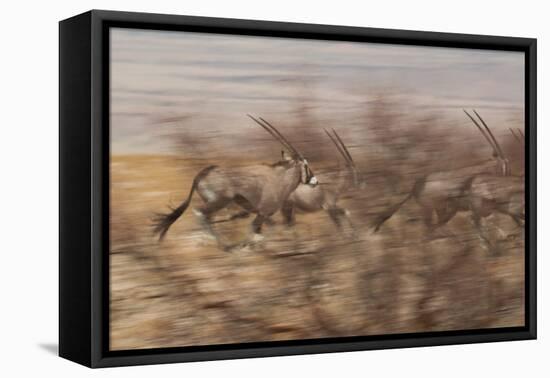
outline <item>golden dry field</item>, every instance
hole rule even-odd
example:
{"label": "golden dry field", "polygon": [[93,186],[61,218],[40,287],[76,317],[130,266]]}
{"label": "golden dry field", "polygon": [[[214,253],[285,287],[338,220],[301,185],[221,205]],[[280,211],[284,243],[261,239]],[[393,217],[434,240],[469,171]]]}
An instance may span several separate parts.
{"label": "golden dry field", "polygon": [[[174,155],[142,155],[111,156],[110,350],[118,350],[364,335],[519,326],[524,322],[524,233],[507,216],[491,215],[487,220],[487,233],[492,244],[491,249],[482,243],[466,213],[460,213],[434,238],[418,216],[418,205],[411,200],[375,234],[371,226],[378,213],[402,198],[411,185],[410,178],[379,173],[389,166],[364,156],[360,161],[367,162],[359,187],[351,191],[341,200],[356,228],[355,236],[348,226],[339,232],[324,211],[311,214],[297,214],[295,227],[284,226],[280,214],[273,215],[273,223],[264,226],[264,241],[228,252],[219,249],[216,243],[202,228],[192,210],[202,200],[195,194],[190,207],[172,227],[161,243],[152,232],[151,219],[155,212],[164,212],[169,203],[177,204],[186,198],[194,176],[206,163],[201,160],[184,159]],[[227,238],[238,241],[248,235],[253,217],[223,222],[239,209],[229,207],[216,215],[214,227]],[[314,163],[320,180],[329,182],[337,167],[330,161],[320,159]],[[246,165],[246,160],[221,159],[207,164]]]}

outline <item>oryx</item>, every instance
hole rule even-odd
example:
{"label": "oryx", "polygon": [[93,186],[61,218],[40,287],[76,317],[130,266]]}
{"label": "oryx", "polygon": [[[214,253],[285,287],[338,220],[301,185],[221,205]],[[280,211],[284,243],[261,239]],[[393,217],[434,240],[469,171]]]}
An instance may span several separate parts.
{"label": "oryx", "polygon": [[[283,205],[281,210],[285,223],[289,226],[295,225],[295,215],[296,211],[307,213],[311,213],[324,210],[328,213],[332,221],[336,224],[338,228],[342,228],[342,223],[341,219],[345,218],[353,229],[351,221],[348,216],[348,211],[337,204],[338,200],[352,187],[356,186],[358,182],[356,166],[347,148],[340,137],[334,129],[332,129],[332,134],[324,128],[325,132],[334,144],[344,159],[346,169],[337,171],[339,176],[335,185],[328,187],[324,185],[316,185],[318,182],[310,183],[300,183],[296,189],[291,193]],[[228,220],[245,217],[249,214],[245,211],[232,215]],[[283,150],[282,152],[282,162],[287,159]]]}
{"label": "oryx", "polygon": [[[379,230],[383,223],[390,218],[410,199],[414,197],[421,209],[424,223],[432,230],[447,223],[455,216],[458,211],[472,211],[474,218],[487,212],[478,212],[479,208],[475,204],[479,202],[479,197],[483,198],[488,194],[477,193],[478,182],[484,180],[484,177],[511,177],[509,161],[487,124],[475,110],[473,111],[482,125],[470,113],[464,111],[489,144],[493,151],[492,157],[481,164],[465,167],[457,170],[433,173],[416,180],[411,191],[404,199],[379,216],[374,225],[375,232]],[[433,223],[434,214],[438,219]],[[495,209],[501,209],[504,207],[500,206]]]}
{"label": "oryx", "polygon": [[[511,171],[507,170],[504,174],[479,174],[474,177],[465,193],[465,201],[468,209],[471,213],[472,218],[481,237],[485,239],[482,234],[481,230],[482,226],[482,219],[494,214],[502,214],[508,216],[520,227],[525,220],[525,180],[523,175],[513,175]],[[525,142],[524,133],[518,128],[518,136],[510,129],[515,138],[521,143]],[[502,151],[495,138],[494,142],[501,152]]]}
{"label": "oryx", "polygon": [[159,234],[159,240],[162,240],[171,225],[182,215],[189,205],[195,190],[205,204],[194,210],[206,230],[216,238],[221,247],[225,249],[232,247],[224,243],[212,227],[212,217],[219,211],[231,203],[235,203],[250,213],[256,214],[256,218],[251,222],[255,239],[260,236],[263,224],[271,215],[280,210],[290,194],[295,190],[300,183],[305,183],[313,186],[317,185],[317,180],[303,155],[272,125],[263,119],[247,115],[280,143],[290,154],[291,159],[272,164],[260,164],[243,167],[228,167],[210,166],[203,169],[196,175],[187,198],[177,207],[167,214],[158,214],[154,219],[154,231]]}
{"label": "oryx", "polygon": [[[510,174],[506,175],[480,174],[473,178],[470,185],[465,193],[465,199],[473,220],[482,238],[484,238],[481,232],[483,219],[493,214],[502,214],[511,218],[518,226],[522,226],[525,220],[525,181],[524,174],[514,175]],[[524,134],[520,129],[517,129],[517,136],[511,128],[510,130],[519,143],[525,143]]]}
{"label": "oryx", "polygon": [[325,210],[337,227],[342,228],[341,218],[345,218],[353,229],[353,226],[348,216],[348,211],[337,204],[340,198],[352,187],[357,186],[357,172],[355,164],[347,148],[336,131],[332,128],[332,134],[325,129],[325,132],[331,140],[345,161],[345,169],[338,171],[339,176],[336,185],[329,187],[322,185],[314,186],[306,184],[300,184],[283,205],[281,211],[287,225],[293,225],[295,221],[295,212],[298,211],[309,213]]}
{"label": "oryx", "polygon": [[498,176],[483,174],[474,177],[469,188],[465,193],[467,206],[477,227],[481,227],[480,223],[482,219],[494,214],[498,213],[509,216],[520,227],[525,219],[525,181],[524,177],[518,176]]}

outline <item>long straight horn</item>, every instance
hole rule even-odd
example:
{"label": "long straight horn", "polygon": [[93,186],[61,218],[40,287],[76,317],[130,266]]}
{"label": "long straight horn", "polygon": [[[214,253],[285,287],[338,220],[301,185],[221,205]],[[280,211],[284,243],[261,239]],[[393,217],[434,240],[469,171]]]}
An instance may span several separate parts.
{"label": "long straight horn", "polygon": [[257,119],[249,114],[246,115],[259,125],[265,130],[276,140],[291,153],[295,153],[294,152],[277,134],[268,127],[262,123]]}
{"label": "long straight horn", "polygon": [[345,153],[348,159],[348,162],[353,166],[355,166],[355,164],[351,155],[349,152],[349,151],[338,134],[335,130],[336,129],[332,129],[333,133],[336,137]]}
{"label": "long straight horn", "polygon": [[338,150],[339,152],[347,163],[350,164],[351,164],[348,159],[345,153],[333,135],[329,133],[325,128],[324,130],[327,135],[331,140]]}
{"label": "long straight horn", "polygon": [[494,156],[499,156],[498,150],[497,149],[490,138],[481,126],[467,111],[463,109],[464,112],[470,119],[475,125],[484,137],[489,144],[493,150]]}
{"label": "long straight horn", "polygon": [[477,112],[478,111],[474,110],[473,111],[482,123],[485,128],[488,132],[492,139],[498,151],[499,155],[502,159],[504,159],[504,155],[502,150],[498,142],[491,131],[487,124],[485,122]]}
{"label": "long straight horn", "polygon": [[517,135],[516,134],[512,128],[509,128],[509,129],[513,135],[516,140],[521,143],[521,140],[519,136]]}
{"label": "long straight horn", "polygon": [[268,126],[283,140],[284,140],[287,145],[291,148],[291,152],[292,152],[297,156],[302,159],[304,159],[303,155],[287,140],[281,132],[270,123],[261,117],[258,118],[264,123],[264,124]]}

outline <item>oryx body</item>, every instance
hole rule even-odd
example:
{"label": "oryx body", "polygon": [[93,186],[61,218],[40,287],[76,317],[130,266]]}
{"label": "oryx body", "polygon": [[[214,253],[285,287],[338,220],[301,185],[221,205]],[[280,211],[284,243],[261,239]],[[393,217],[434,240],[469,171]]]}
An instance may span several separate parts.
{"label": "oryx body", "polygon": [[525,218],[525,182],[523,177],[515,176],[507,176],[479,175],[474,178],[470,187],[467,193],[467,202],[473,218],[477,224],[481,219],[497,213],[507,215],[519,225],[521,225]]}
{"label": "oryx body", "polygon": [[[474,218],[481,214],[487,214],[476,203],[492,203],[492,195],[488,194],[486,184],[484,190],[479,189],[484,185],[480,184],[492,177],[499,181],[501,185],[505,186],[512,183],[510,165],[501,148],[488,126],[475,110],[474,112],[483,126],[472,116],[465,111],[467,115],[472,121],[492,148],[493,152],[492,158],[480,164],[451,171],[435,172],[424,177],[417,179],[411,191],[402,201],[393,206],[380,216],[374,225],[377,232],[384,222],[393,216],[409,199],[414,198],[421,209],[424,223],[432,230],[447,223],[460,211],[471,211]],[[495,189],[491,184],[490,189]]]}

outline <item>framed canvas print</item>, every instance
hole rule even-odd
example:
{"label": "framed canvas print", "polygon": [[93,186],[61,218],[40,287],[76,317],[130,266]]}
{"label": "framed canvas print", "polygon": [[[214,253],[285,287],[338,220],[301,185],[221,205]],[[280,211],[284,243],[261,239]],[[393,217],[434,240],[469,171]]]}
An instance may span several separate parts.
{"label": "framed canvas print", "polygon": [[191,361],[527,339],[536,338],[536,152],[536,40],[532,39],[101,11],[92,11],[60,22],[60,356],[93,367]]}

